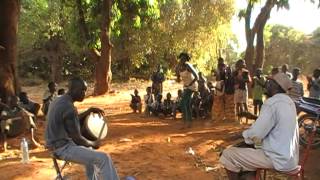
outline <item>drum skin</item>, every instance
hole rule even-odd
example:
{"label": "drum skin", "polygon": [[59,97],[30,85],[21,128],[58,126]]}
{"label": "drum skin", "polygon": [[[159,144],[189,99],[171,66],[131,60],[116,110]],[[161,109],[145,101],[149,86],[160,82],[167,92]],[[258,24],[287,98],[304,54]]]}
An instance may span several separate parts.
{"label": "drum skin", "polygon": [[90,113],[89,115],[85,117],[85,118],[81,124],[81,132],[84,137],[90,140],[95,141],[99,139],[104,139],[107,135],[108,129],[106,120],[102,115],[95,113]]}

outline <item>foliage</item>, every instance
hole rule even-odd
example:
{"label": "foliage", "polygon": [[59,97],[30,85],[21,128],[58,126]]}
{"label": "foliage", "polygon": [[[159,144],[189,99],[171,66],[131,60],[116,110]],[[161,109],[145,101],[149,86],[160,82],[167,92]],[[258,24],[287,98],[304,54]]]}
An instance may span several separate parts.
{"label": "foliage", "polygon": [[319,27],[312,35],[307,35],[290,27],[279,25],[270,25],[266,27],[264,34],[266,41],[266,48],[265,52],[266,68],[269,69],[273,66],[280,66],[285,63],[289,64],[291,68],[296,67],[301,68],[304,73],[311,73],[315,67],[319,67],[319,59],[320,57],[318,53],[316,53],[320,51],[319,31]]}
{"label": "foliage", "polygon": [[[131,76],[149,79],[149,75],[160,62],[164,67],[165,71],[171,72],[177,61],[177,55],[183,51],[191,52],[193,63],[202,71],[209,74],[218,57],[235,58],[231,44],[237,43],[230,27],[231,18],[234,13],[234,0],[213,1],[209,0],[190,0],[186,1],[176,0],[114,0],[112,9],[111,40],[114,46],[112,52],[113,63],[112,68],[115,78],[127,79]],[[36,0],[32,1],[22,0],[19,28],[19,68],[20,74],[31,76],[38,76],[44,79],[48,79],[52,70],[52,65],[58,65],[59,73],[65,77],[75,75],[80,75],[91,80],[95,62],[84,52],[87,47],[93,47],[99,50],[101,46],[99,35],[100,31],[99,27],[100,23],[101,1],[97,0],[81,0],[84,13],[84,18],[88,31],[89,39],[83,39],[79,25],[79,13],[77,7],[76,0],[71,1],[63,0]]]}

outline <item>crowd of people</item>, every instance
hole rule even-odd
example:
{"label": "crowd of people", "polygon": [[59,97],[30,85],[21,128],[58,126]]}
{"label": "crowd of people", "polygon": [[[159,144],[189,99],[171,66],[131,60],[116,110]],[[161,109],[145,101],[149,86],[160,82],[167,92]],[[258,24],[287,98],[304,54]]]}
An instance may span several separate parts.
{"label": "crowd of people", "polygon": [[[178,56],[179,62],[176,68],[177,82],[183,83],[183,89],[178,89],[176,98],[172,98],[172,94],[167,92],[163,101],[163,83],[166,77],[160,64],[151,77],[152,85],[146,88],[143,103],[137,88],[132,95],[130,106],[135,113],[142,113],[143,105],[146,116],[160,116],[176,118],[177,113],[181,111],[184,124],[182,128],[191,128],[193,119],[210,117],[215,121],[236,121],[238,117],[252,115],[256,120],[251,127],[242,133],[244,144],[226,149],[221,155],[220,161],[227,171],[229,179],[239,179],[245,172],[263,168],[281,171],[292,171],[298,169],[299,151],[299,133],[296,118],[297,111],[294,102],[298,100],[305,95],[305,87],[299,78],[302,69],[295,67],[289,73],[289,67],[286,63],[280,68],[273,68],[269,75],[264,75],[262,69],[257,69],[253,74],[249,71],[244,60],[240,59],[235,64],[233,69],[231,65],[226,64],[223,58],[219,58],[217,66],[214,71],[212,81],[208,81],[201,72],[197,71],[190,62],[191,58],[188,53],[182,53]],[[119,179],[111,159],[107,154],[95,151],[100,145],[100,140],[93,141],[85,138],[81,133],[79,120],[91,113],[104,114],[103,110],[96,108],[91,108],[79,114],[73,102],[83,102],[87,88],[86,82],[80,78],[74,78],[69,81],[68,91],[61,89],[57,90],[57,84],[53,82],[48,83],[48,90],[44,93],[42,105],[31,100],[26,92],[21,92],[18,97],[10,96],[4,103],[0,103],[1,117],[1,134],[8,135],[16,118],[24,119],[19,122],[25,122],[24,128],[29,129],[34,141],[33,131],[36,127],[36,118],[40,109],[46,117],[47,123],[45,134],[46,148],[60,159],[78,163],[85,165],[88,179]],[[309,92],[309,96],[316,99],[320,99],[320,68],[316,68],[311,77],[307,77],[308,83],[306,88]],[[253,114],[248,106],[248,96],[250,88],[252,88],[253,100]]]}
{"label": "crowd of people", "polygon": [[[163,84],[165,77],[161,65],[158,66],[157,71],[152,74],[151,78],[152,82],[152,86],[147,88],[143,103],[141,98],[137,89],[134,90],[130,106],[134,112],[141,111],[143,104],[145,108],[145,115],[153,115],[158,116],[162,114],[166,117],[171,115],[175,120],[177,112],[181,112],[186,127],[191,127],[192,119],[211,117],[212,121],[236,121],[243,117],[251,119],[256,119],[260,112],[263,104],[266,99],[266,81],[278,73],[283,73],[287,75],[293,86],[288,90],[288,94],[295,102],[305,95],[304,93],[306,88],[309,92],[309,97],[320,99],[320,69],[315,69],[312,77],[308,77],[308,84],[305,88],[300,78],[301,70],[297,67],[292,68],[292,73],[290,73],[288,64],[285,64],[280,67],[274,67],[271,71],[269,75],[265,75],[260,67],[252,73],[249,71],[244,60],[237,60],[234,66],[226,64],[223,58],[218,58],[217,66],[214,71],[212,81],[208,81],[201,72],[198,72],[189,62],[191,58],[188,53],[181,53],[178,58],[180,60],[176,68],[178,82],[182,81],[183,89],[179,89],[177,98],[173,99],[170,91],[164,97],[163,92]],[[248,107],[248,99],[249,90],[252,90],[252,97],[253,113]]]}
{"label": "crowd of people", "polygon": [[[177,113],[182,113],[182,117],[185,123],[184,126],[189,127],[191,126],[191,122],[193,118],[206,118],[210,115],[212,107],[214,90],[212,83],[209,83],[202,73],[197,71],[193,66],[189,63],[190,57],[187,53],[181,53],[179,57],[180,61],[176,69],[178,82],[182,81],[184,88],[177,91],[177,96],[174,100],[172,97],[172,94],[169,92],[163,95],[163,84],[165,77],[161,65],[158,66],[157,71],[152,74],[151,78],[152,82],[152,86],[146,88],[146,95],[144,95],[144,105],[145,109],[144,111],[147,116],[153,115],[156,116],[173,117],[173,119],[176,119]],[[137,89],[135,89],[132,95],[130,106],[134,112],[141,112],[142,104],[143,106],[142,100]]]}

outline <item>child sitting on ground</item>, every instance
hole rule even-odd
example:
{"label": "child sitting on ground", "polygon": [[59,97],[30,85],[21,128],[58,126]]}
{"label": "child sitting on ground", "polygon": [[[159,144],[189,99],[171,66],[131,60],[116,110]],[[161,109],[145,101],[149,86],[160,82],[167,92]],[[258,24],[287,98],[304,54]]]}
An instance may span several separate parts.
{"label": "child sitting on ground", "polygon": [[135,114],[138,110],[139,113],[141,113],[142,106],[141,101],[141,99],[139,95],[137,94],[139,93],[137,89],[134,90],[134,95],[131,94],[131,98],[132,97],[130,106],[134,112]]}
{"label": "child sitting on ground", "polygon": [[171,99],[171,93],[167,93],[166,97],[168,97],[164,100],[163,105],[163,112],[165,116],[171,116],[173,112],[173,105],[174,103]]}
{"label": "child sitting on ground", "polygon": [[146,90],[147,94],[144,97],[145,107],[145,111],[144,111],[147,116],[149,116],[151,112],[152,106],[154,102],[154,99],[152,93],[152,89],[151,87],[147,87]]}
{"label": "child sitting on ground", "polygon": [[177,111],[178,112],[182,113],[180,112],[182,112],[181,105],[182,95],[183,91],[180,89],[179,88],[177,95],[178,93],[177,99],[175,101],[173,109],[173,116],[175,120],[176,118]]}
{"label": "child sitting on ground", "polygon": [[200,116],[200,109],[201,97],[199,93],[200,92],[194,92],[194,93],[191,100],[192,112],[192,116],[196,118],[199,118]]}
{"label": "child sitting on ground", "polygon": [[152,108],[151,110],[153,115],[157,116],[162,113],[163,113],[163,109],[162,96],[161,94],[158,94],[156,98],[156,101],[153,103]]}

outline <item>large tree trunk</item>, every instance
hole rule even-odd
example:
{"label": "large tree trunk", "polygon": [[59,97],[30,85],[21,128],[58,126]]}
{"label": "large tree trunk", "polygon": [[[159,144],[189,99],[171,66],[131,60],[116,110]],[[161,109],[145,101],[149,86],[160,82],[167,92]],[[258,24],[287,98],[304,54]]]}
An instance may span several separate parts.
{"label": "large tree trunk", "polygon": [[99,60],[96,64],[96,82],[94,92],[95,95],[101,95],[106,93],[110,89],[111,79],[112,81],[111,62],[111,51],[112,45],[110,41],[110,32],[111,12],[111,8],[112,4],[111,0],[103,0],[102,9],[102,16],[101,31],[100,35],[101,47],[101,55]]}
{"label": "large tree trunk", "polygon": [[251,16],[253,5],[254,4],[250,1],[248,1],[248,3],[245,16],[245,29],[247,46],[246,48],[245,55],[244,59],[245,59],[247,66],[250,71],[252,71],[253,67],[254,55],[254,40],[255,34],[252,30],[250,26],[251,24]]}
{"label": "large tree trunk", "polygon": [[269,19],[272,8],[274,7],[277,1],[275,0],[267,0],[266,4],[265,5],[261,10],[261,11],[256,19],[253,29],[253,30],[257,35],[256,53],[256,57],[253,70],[255,71],[257,67],[258,68],[262,68],[264,63],[264,39],[263,35],[264,31],[264,28],[268,19]]}
{"label": "large tree trunk", "polygon": [[8,96],[14,95],[18,89],[17,84],[16,66],[17,50],[17,39],[18,21],[19,15],[20,5],[18,0],[1,0],[0,3],[0,45],[3,47],[0,47],[0,97],[4,103],[7,101]]}

